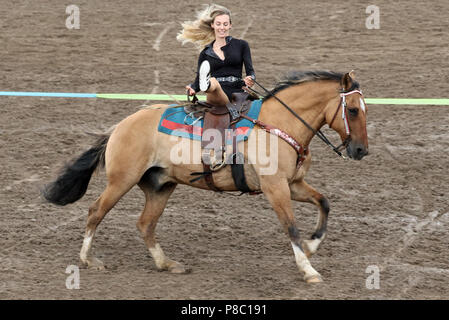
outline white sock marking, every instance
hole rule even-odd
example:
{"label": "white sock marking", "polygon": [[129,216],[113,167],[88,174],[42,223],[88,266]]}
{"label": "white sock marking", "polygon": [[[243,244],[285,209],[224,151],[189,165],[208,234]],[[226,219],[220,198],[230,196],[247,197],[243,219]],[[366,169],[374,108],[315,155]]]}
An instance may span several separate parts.
{"label": "white sock marking", "polygon": [[319,274],[311,265],[309,261],[304,253],[297,245],[292,242],[291,242],[293,249],[295,257],[296,262],[298,267],[301,272],[304,272],[305,276],[303,277],[308,278],[314,276],[318,276]]}

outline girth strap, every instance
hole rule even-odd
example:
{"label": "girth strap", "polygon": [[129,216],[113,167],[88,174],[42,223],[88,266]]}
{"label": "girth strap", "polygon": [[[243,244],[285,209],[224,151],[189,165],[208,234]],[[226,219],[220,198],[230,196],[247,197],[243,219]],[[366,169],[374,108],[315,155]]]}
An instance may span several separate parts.
{"label": "girth strap", "polygon": [[235,132],[235,123],[230,126],[234,131],[232,146],[233,144],[233,149],[231,157],[232,164],[231,165],[231,171],[234,182],[237,189],[243,193],[251,192],[251,190],[247,184],[246,179],[244,172],[244,157],[242,153],[238,152],[237,145],[237,135]]}

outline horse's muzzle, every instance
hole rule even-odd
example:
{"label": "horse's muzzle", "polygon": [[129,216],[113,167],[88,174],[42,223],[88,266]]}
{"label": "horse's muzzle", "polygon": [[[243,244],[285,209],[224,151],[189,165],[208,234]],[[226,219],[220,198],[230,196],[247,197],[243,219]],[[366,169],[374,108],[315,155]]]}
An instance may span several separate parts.
{"label": "horse's muzzle", "polygon": [[364,156],[368,155],[368,148],[361,144],[357,143],[349,143],[346,149],[347,153],[349,157],[355,160],[361,160]]}

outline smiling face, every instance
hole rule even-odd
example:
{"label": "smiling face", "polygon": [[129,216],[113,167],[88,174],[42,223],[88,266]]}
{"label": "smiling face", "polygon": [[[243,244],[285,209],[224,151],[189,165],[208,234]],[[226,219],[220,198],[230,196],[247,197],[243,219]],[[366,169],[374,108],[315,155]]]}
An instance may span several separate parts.
{"label": "smiling face", "polygon": [[224,38],[228,36],[229,36],[229,31],[231,28],[231,24],[229,15],[225,14],[221,15],[219,15],[215,17],[214,21],[212,22],[211,26],[214,30],[215,34],[215,38]]}

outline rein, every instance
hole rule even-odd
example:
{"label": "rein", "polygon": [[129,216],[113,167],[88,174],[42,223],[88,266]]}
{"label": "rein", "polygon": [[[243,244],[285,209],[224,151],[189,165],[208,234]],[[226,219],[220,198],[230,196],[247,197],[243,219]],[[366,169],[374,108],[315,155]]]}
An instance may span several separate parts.
{"label": "rein", "polygon": [[286,104],[271,92],[264,87],[255,80],[253,79],[254,83],[256,84],[266,92],[268,93],[268,95],[274,98],[286,108],[295,117],[299,120],[310,130],[316,135],[327,145],[342,158],[346,159],[346,157],[339,151],[347,146],[351,139],[346,107],[346,101],[345,96],[355,93],[363,94],[358,90],[354,90],[346,92],[341,92],[340,95],[341,99],[340,100],[339,105],[335,113],[329,126],[329,128],[335,119],[340,107],[342,107],[342,117],[344,121],[347,137],[338,147],[334,146],[321,130],[316,130],[312,127],[293,110]]}

